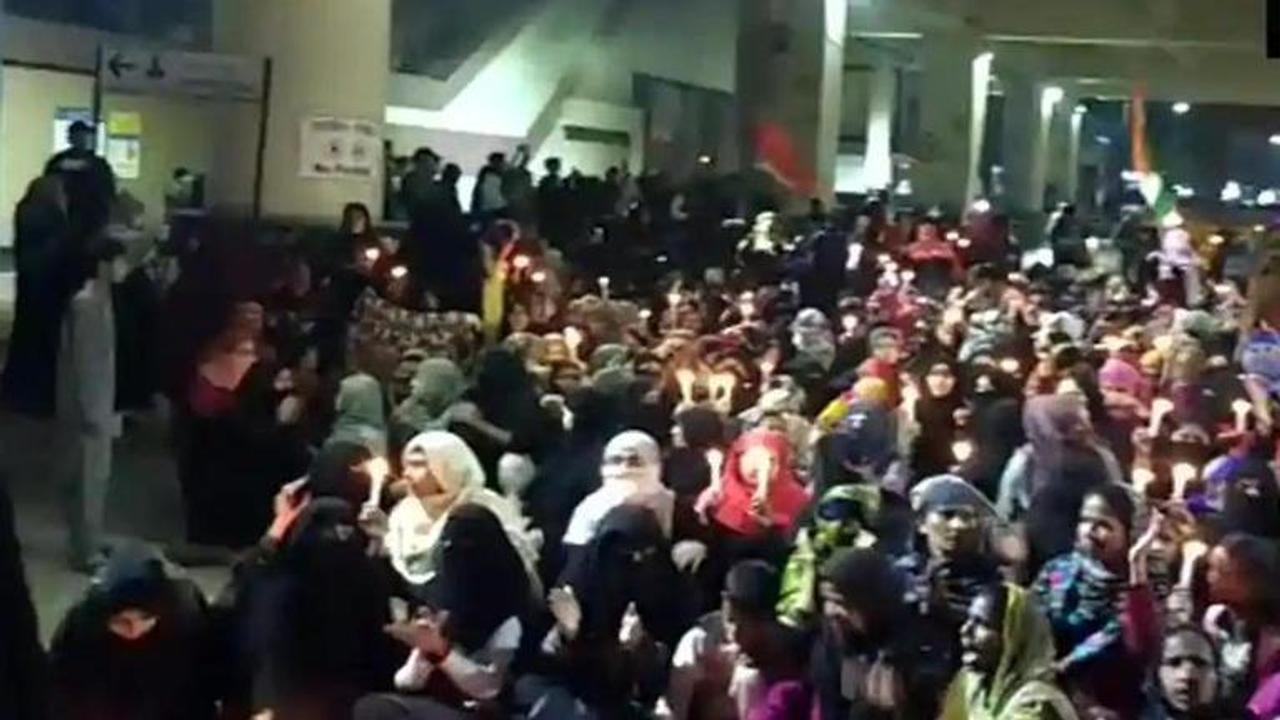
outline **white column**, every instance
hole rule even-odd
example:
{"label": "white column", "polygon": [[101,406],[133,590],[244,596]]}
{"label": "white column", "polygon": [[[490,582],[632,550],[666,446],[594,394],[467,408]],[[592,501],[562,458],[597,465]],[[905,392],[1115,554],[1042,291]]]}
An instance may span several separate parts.
{"label": "white column", "polygon": [[[333,220],[347,202],[364,202],[375,216],[381,216],[383,185],[380,158],[377,163],[379,171],[372,179],[313,179],[300,177],[301,124],[309,117],[324,116],[371,121],[382,127],[389,87],[391,0],[218,0],[213,4],[215,48],[221,52],[270,57],[273,62],[273,80],[265,150],[262,202],[263,216]],[[223,205],[242,209],[252,203],[252,182],[258,134],[256,112],[244,112],[225,125],[220,160],[212,181],[214,198]]]}
{"label": "white column", "polygon": [[1085,115],[1085,107],[1076,105],[1072,112],[1068,153],[1067,194],[1069,201],[1074,203],[1078,202],[1081,159],[1080,155],[1081,151],[1082,134]]}
{"label": "white column", "polygon": [[820,92],[818,113],[819,117],[815,150],[816,194],[830,206],[834,202],[836,173],[843,97],[845,46],[848,30],[848,0],[823,0],[824,4]]}
{"label": "white column", "polygon": [[980,164],[982,159],[994,54],[988,51],[979,54],[971,63],[971,101],[972,109],[970,128],[967,183],[964,204],[965,208],[982,193],[981,172]]}
{"label": "white column", "polygon": [[1077,93],[1071,88],[1065,88],[1062,100],[1054,106],[1050,133],[1048,182],[1053,186],[1055,202],[1074,201],[1074,195],[1071,190],[1074,163],[1078,158],[1072,151],[1075,122],[1076,117],[1074,111],[1077,101]]}
{"label": "white column", "polygon": [[863,174],[867,187],[873,189],[889,188],[893,180],[892,135],[894,110],[896,105],[897,81],[894,66],[881,62],[876,64],[871,76],[866,129],[866,145]]}
{"label": "white column", "polygon": [[1054,85],[1042,85],[1037,88],[1039,103],[1037,121],[1033,138],[1031,176],[1029,184],[1029,195],[1033,210],[1043,210],[1044,198],[1050,170],[1050,143],[1052,123],[1055,109],[1063,100],[1062,88]]}
{"label": "white column", "polygon": [[[985,88],[989,81],[990,57],[980,52],[976,39],[963,35],[940,35],[926,38],[923,47],[923,71],[921,76],[920,99],[921,137],[918,152],[922,159],[913,172],[914,194],[924,203],[941,205],[954,211],[960,211],[977,192],[978,164],[981,156],[982,130],[985,119]],[[975,104],[979,83],[982,88],[982,99]]]}
{"label": "white column", "polygon": [[1004,193],[1003,203],[1006,209],[1015,214],[1039,210],[1039,204],[1033,201],[1031,190],[1034,148],[1039,115],[1039,100],[1036,85],[1031,79],[1019,74],[1013,68],[1003,69],[999,72],[1004,91],[1002,173]]}

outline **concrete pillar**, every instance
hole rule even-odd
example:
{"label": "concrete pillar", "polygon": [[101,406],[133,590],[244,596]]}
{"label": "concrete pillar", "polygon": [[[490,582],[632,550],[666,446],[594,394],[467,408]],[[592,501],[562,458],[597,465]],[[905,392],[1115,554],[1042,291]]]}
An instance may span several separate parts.
{"label": "concrete pillar", "polygon": [[1029,196],[1034,210],[1043,210],[1046,187],[1049,179],[1050,165],[1050,146],[1051,132],[1055,110],[1063,102],[1063,92],[1060,86],[1048,84],[1039,84],[1036,93],[1038,105],[1033,136],[1031,174],[1029,185]]}
{"label": "concrete pillar", "polygon": [[1066,182],[1067,195],[1069,200],[1074,203],[1079,203],[1080,185],[1081,149],[1083,126],[1086,112],[1084,106],[1078,105],[1073,109],[1070,123],[1068,157],[1069,165]]}
{"label": "concrete pillar", "polygon": [[981,190],[979,170],[992,58],[989,53],[982,52],[975,37],[962,35],[927,36],[923,48],[923,69],[920,88],[921,160],[914,173],[914,193],[925,203],[938,204],[955,211],[963,209]]}
{"label": "concrete pillar", "polygon": [[[744,117],[744,157],[751,158],[757,167],[769,166],[776,176],[783,175],[788,180],[803,180],[791,188],[797,202],[812,194],[829,202],[834,196],[836,158],[838,149],[847,27],[847,0],[743,0],[739,40],[739,95]],[[778,153],[760,153],[759,132],[767,127],[780,131],[792,162],[777,163]]]}
{"label": "concrete pillar", "polygon": [[[309,117],[324,116],[373,122],[382,128],[389,88],[391,0],[219,0],[213,4],[215,49],[220,52],[272,58],[273,78],[263,167],[262,212],[267,217],[333,221],[347,202],[364,202],[375,216],[381,216],[383,190],[381,144],[377,147],[377,174],[369,179],[314,179],[299,176],[302,123]],[[219,159],[211,184],[215,202],[239,211],[251,207],[253,168],[258,137],[257,110],[237,113],[232,121],[225,123]]]}
{"label": "concrete pillar", "polygon": [[1052,185],[1054,202],[1074,202],[1073,176],[1079,176],[1074,170],[1079,154],[1073,151],[1073,137],[1076,137],[1075,128],[1076,115],[1074,111],[1078,101],[1078,94],[1069,88],[1064,90],[1063,98],[1053,109],[1050,133],[1048,183]]}
{"label": "concrete pillar", "polygon": [[871,73],[867,111],[866,140],[863,175],[868,189],[887,189],[893,182],[892,134],[897,95],[897,80],[895,68],[888,63],[878,62]]}
{"label": "concrete pillar", "polygon": [[1002,69],[1000,74],[1004,92],[1003,126],[1002,131],[1003,149],[1002,173],[1004,192],[1003,204],[1009,212],[1019,215],[1040,210],[1039,204],[1032,195],[1033,156],[1039,113],[1039,103],[1035,83],[1029,78],[1018,74],[1011,70]]}

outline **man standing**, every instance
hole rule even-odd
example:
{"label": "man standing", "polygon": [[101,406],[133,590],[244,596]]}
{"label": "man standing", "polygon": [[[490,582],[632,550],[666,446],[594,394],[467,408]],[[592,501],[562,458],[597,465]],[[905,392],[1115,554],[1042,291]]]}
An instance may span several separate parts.
{"label": "man standing", "polygon": [[[92,243],[106,226],[116,191],[116,180],[112,170],[106,161],[97,155],[95,150],[96,134],[93,126],[80,120],[71,125],[68,134],[69,148],[53,156],[45,166],[45,175],[57,175],[62,180],[67,202],[67,211],[72,245],[79,250],[79,257],[72,255],[74,259],[84,261]],[[90,273],[92,263],[84,262],[83,270]]]}

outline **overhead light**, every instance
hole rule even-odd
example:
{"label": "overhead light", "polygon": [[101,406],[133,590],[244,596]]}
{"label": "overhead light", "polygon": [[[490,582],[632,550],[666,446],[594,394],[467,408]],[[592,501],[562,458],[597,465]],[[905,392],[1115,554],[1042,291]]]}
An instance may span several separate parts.
{"label": "overhead light", "polygon": [[894,194],[900,196],[909,196],[913,194],[913,189],[911,181],[904,178],[897,183],[894,189]]}
{"label": "overhead light", "polygon": [[1087,113],[1088,109],[1085,105],[1081,104],[1077,104],[1074,109],[1074,114],[1079,115],[1083,115]]}
{"label": "overhead light", "polygon": [[1272,134],[1268,139],[1269,144],[1276,146],[1280,146],[1280,133]]}
{"label": "overhead light", "polygon": [[1228,180],[1224,185],[1221,191],[1220,196],[1221,201],[1226,202],[1235,202],[1241,199],[1243,192],[1239,182],[1232,180]]}
{"label": "overhead light", "polygon": [[1259,206],[1269,206],[1277,204],[1280,199],[1278,196],[1276,191],[1272,189],[1266,189],[1259,192],[1257,196],[1256,201]]}
{"label": "overhead light", "polygon": [[1048,86],[1042,90],[1042,107],[1050,107],[1055,106],[1063,100],[1065,96],[1065,92],[1060,86]]}
{"label": "overhead light", "polygon": [[1109,146],[1113,143],[1109,137],[1103,135],[1099,135],[1095,137],[1097,144],[1105,146]]}
{"label": "overhead light", "polygon": [[973,211],[981,214],[985,214],[991,210],[991,205],[989,201],[985,199],[978,199],[973,203],[972,208]]}
{"label": "overhead light", "polygon": [[1193,188],[1189,186],[1178,184],[1173,187],[1176,197],[1181,198],[1191,198],[1195,196],[1195,192]]}
{"label": "overhead light", "polygon": [[1184,115],[1191,111],[1191,106],[1188,102],[1180,101],[1173,104],[1172,109],[1173,112],[1178,115]]}

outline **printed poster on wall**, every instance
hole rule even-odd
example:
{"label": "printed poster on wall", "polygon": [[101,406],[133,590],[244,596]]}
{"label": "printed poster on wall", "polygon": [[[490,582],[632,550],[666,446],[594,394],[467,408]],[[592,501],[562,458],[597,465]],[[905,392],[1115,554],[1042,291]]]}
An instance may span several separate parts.
{"label": "printed poster on wall", "polygon": [[381,153],[381,138],[378,124],[370,121],[325,117],[304,118],[301,130],[300,159],[300,176],[305,178],[371,180],[377,177]]}
{"label": "printed poster on wall", "polygon": [[111,112],[108,116],[105,158],[119,179],[131,180],[139,178],[141,173],[142,123],[141,113],[133,112]]}

